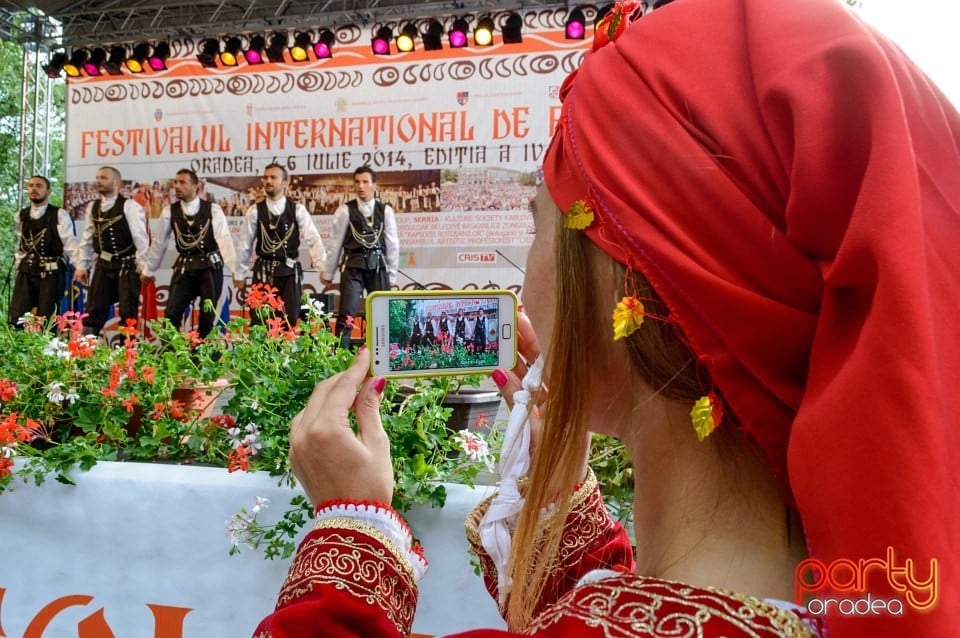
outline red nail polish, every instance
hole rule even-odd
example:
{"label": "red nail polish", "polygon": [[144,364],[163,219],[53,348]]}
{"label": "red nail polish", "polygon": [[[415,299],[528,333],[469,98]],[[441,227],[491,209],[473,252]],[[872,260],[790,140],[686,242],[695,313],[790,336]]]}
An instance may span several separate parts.
{"label": "red nail polish", "polygon": [[384,388],[386,383],[386,377],[379,377],[374,380],[373,387],[374,391],[378,394],[382,394]]}
{"label": "red nail polish", "polygon": [[491,378],[498,388],[502,388],[506,384],[508,380],[506,375],[503,371],[499,369],[495,369],[491,374]]}

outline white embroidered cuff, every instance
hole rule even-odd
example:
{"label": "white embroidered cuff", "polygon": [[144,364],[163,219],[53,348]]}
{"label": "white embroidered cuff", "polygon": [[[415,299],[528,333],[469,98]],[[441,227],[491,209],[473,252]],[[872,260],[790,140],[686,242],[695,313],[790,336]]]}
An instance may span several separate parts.
{"label": "white embroidered cuff", "polygon": [[405,559],[411,568],[416,582],[427,572],[427,562],[420,547],[413,543],[412,535],[407,525],[394,510],[371,504],[341,503],[322,506],[316,513],[316,522],[336,518],[347,518],[372,528],[381,534],[386,542],[390,544],[392,553]]}

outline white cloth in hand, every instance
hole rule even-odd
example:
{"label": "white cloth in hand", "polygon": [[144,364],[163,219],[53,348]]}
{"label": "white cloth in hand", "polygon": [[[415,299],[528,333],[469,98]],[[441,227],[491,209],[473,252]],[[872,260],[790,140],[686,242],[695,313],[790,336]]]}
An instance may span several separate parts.
{"label": "white cloth in hand", "polygon": [[529,415],[533,393],[540,390],[543,366],[543,358],[539,356],[522,380],[522,389],[513,394],[514,403],[504,437],[499,464],[499,489],[479,525],[480,541],[497,570],[499,602],[503,604],[512,584],[506,569],[511,547],[511,535],[524,500],[519,491],[518,481],[528,473],[530,465],[530,438]]}

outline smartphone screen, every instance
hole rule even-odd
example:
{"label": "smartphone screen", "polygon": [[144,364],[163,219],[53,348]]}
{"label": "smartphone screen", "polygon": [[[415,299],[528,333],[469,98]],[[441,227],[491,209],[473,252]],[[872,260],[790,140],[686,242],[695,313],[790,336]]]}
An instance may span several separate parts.
{"label": "smartphone screen", "polygon": [[422,376],[444,374],[465,374],[492,370],[498,367],[513,367],[516,359],[516,297],[510,291],[460,291],[387,292],[371,294],[367,302],[368,344],[373,354],[372,368],[375,375],[390,376]]}

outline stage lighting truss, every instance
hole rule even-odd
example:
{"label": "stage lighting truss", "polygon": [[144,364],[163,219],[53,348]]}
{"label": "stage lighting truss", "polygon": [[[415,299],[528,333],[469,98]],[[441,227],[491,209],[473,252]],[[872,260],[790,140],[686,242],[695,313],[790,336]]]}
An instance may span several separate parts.
{"label": "stage lighting truss", "polygon": [[313,47],[314,53],[317,59],[324,59],[332,57],[332,48],[336,41],[336,36],[330,29],[322,29],[318,35],[318,40]]}
{"label": "stage lighting truss", "polygon": [[469,27],[467,20],[463,18],[454,19],[449,35],[449,44],[451,48],[461,48],[467,46],[467,35]]}
{"label": "stage lighting truss", "polygon": [[290,48],[291,59],[296,62],[302,62],[308,60],[308,53],[313,47],[312,34],[308,31],[297,32],[294,39],[294,43]]}
{"label": "stage lighting truss", "polygon": [[[322,60],[332,57],[337,36],[332,29],[318,27],[316,31],[308,30],[296,32],[276,31],[272,33],[204,38],[198,43],[196,57],[203,68],[238,67],[242,61],[253,66],[269,61],[274,63],[307,61],[312,58]],[[164,71],[172,53],[170,44],[164,40],[156,43],[140,42],[130,49],[128,44],[53,53],[42,69],[51,78],[59,78],[63,72],[69,77],[98,76],[103,73],[122,75],[124,66],[130,73],[138,74],[147,70]],[[467,47],[473,16],[464,16],[450,20],[430,19],[376,26],[371,42],[373,55],[389,56],[393,45],[399,53],[415,51],[417,38],[421,38],[423,51],[443,50],[445,34],[451,48]],[[517,11],[496,15],[504,44],[521,43],[524,19]],[[494,45],[495,16],[485,15],[476,20],[473,30],[473,44],[479,48]],[[584,11],[577,6],[569,11],[565,24],[567,39],[584,39]]]}
{"label": "stage lighting truss", "polygon": [[381,26],[377,31],[371,41],[371,49],[374,55],[390,55],[390,43],[393,38],[392,28],[385,26]]}
{"label": "stage lighting truss", "polygon": [[242,40],[238,37],[234,36],[226,39],[223,49],[219,53],[219,60],[222,65],[230,67],[239,65],[239,60],[243,47]]}
{"label": "stage lighting truss", "polygon": [[583,11],[579,8],[575,8],[569,12],[565,25],[565,35],[566,39],[581,40],[585,38],[585,27],[586,19]]}
{"label": "stage lighting truss", "polygon": [[478,47],[485,47],[493,45],[493,38],[494,24],[492,19],[488,16],[480,19],[477,24],[474,30],[474,44]]}
{"label": "stage lighting truss", "polygon": [[501,31],[502,37],[504,44],[515,44],[522,43],[522,38],[523,20],[519,14],[515,12],[511,12],[506,18],[503,24]]}
{"label": "stage lighting truss", "polygon": [[414,50],[416,38],[419,34],[416,26],[412,23],[407,23],[402,28],[396,39],[397,50],[400,52],[409,52]]}

